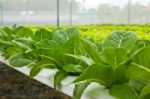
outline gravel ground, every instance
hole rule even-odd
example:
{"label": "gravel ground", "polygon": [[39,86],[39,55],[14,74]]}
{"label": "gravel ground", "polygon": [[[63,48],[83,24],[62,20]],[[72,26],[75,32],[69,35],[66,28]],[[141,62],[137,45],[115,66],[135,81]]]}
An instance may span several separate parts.
{"label": "gravel ground", "polygon": [[0,99],[71,99],[71,98],[45,85],[26,76],[13,69],[9,67],[4,65],[5,64],[0,63]]}

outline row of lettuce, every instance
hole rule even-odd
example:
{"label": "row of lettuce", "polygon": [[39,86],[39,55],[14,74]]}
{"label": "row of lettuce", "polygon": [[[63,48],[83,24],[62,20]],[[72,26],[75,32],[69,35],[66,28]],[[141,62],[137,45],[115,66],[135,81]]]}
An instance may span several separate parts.
{"label": "row of lettuce", "polygon": [[[102,40],[106,38],[113,30],[119,30],[132,31],[136,33],[138,38],[143,39],[150,39],[150,25],[120,25],[104,24],[100,24],[96,25],[91,25],[81,26],[83,25],[79,26],[78,25],[73,27],[78,28],[79,31],[81,35],[81,37],[86,38],[88,38],[94,40]],[[40,27],[45,28],[49,30],[53,30],[57,27],[55,26],[27,26],[33,30],[35,30],[39,28]],[[69,28],[73,26],[71,26],[61,26],[61,28]]]}
{"label": "row of lettuce", "polygon": [[11,28],[7,27],[3,27],[5,28],[0,29],[0,48],[1,56],[8,60],[10,65],[16,67],[20,67],[27,66],[31,69],[30,76],[33,77],[37,75],[43,68],[54,69],[58,70],[54,78],[54,87],[57,88],[61,86],[61,81],[69,76],[75,76],[78,78],[71,82],[76,84],[74,90],[73,99],[80,99],[83,92],[92,82],[95,82],[105,86],[109,91],[111,95],[119,99],[150,99],[150,60],[149,62],[150,56],[150,40],[144,40],[138,39],[135,33],[130,31],[115,31],[110,34],[106,39],[95,42],[91,39],[81,38],[79,31],[75,28],[58,29],[51,31],[46,30],[48,29],[40,28],[34,31],[34,33],[31,29],[24,27],[15,27]]}

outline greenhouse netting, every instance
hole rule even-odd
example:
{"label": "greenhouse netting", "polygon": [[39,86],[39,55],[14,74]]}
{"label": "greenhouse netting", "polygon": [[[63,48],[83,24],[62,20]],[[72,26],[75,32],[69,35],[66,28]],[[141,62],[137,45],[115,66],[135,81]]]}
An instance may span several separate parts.
{"label": "greenhouse netting", "polygon": [[0,0],[0,25],[12,25],[16,24],[23,25],[54,25],[58,24],[63,25],[73,25],[94,24],[104,23],[119,24],[146,24],[150,23],[150,0]]}

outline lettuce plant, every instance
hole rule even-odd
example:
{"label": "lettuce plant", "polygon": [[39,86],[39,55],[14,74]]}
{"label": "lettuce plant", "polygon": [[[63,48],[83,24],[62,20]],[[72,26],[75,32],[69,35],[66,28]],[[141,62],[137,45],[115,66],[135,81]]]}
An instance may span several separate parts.
{"label": "lettuce plant", "polygon": [[80,99],[82,94],[89,84],[95,82],[105,86],[109,91],[111,95],[117,98],[122,99],[150,99],[150,60],[150,40],[142,40],[138,39],[134,32],[126,31],[115,31],[110,34],[106,39],[95,42],[96,41],[81,38],[79,32],[76,28],[58,29],[53,31],[49,31],[43,28],[39,28],[38,30],[34,31],[25,27],[16,27],[10,28],[6,27],[0,30],[0,49],[1,55],[5,57],[9,62],[10,65],[16,67],[28,66],[30,69],[30,76],[33,77],[37,75],[43,68],[54,69],[58,70],[54,78],[54,87],[57,88],[61,86],[61,81],[68,76],[75,76],[78,78],[71,82],[76,83],[74,90],[73,99]]}

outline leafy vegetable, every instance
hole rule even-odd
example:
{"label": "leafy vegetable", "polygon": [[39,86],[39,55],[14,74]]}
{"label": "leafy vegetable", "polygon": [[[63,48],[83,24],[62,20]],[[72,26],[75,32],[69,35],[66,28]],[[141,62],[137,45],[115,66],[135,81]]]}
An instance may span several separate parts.
{"label": "leafy vegetable", "polygon": [[80,97],[81,97],[83,92],[87,87],[90,83],[90,81],[86,81],[83,83],[79,83],[75,85],[75,88],[73,94],[73,98],[76,99],[80,99]]}
{"label": "leafy vegetable", "polygon": [[61,86],[61,81],[67,77],[68,76],[67,72],[63,71],[65,70],[61,70],[57,72],[54,78],[54,86],[55,90],[56,88]]}
{"label": "leafy vegetable", "polygon": [[119,98],[120,99],[137,99],[137,95],[134,89],[127,84],[125,83],[126,84],[121,84],[115,85],[110,89],[112,90],[110,90],[112,95]]}
{"label": "leafy vegetable", "polygon": [[150,97],[150,84],[148,84],[148,85],[144,87],[141,93],[140,98],[141,99],[149,99]]}
{"label": "leafy vegetable", "polygon": [[10,58],[9,63],[11,66],[18,67],[26,66],[30,64],[31,62],[32,64],[32,60],[30,59],[29,58],[27,55],[20,53],[21,54],[17,54],[15,55]]}
{"label": "leafy vegetable", "polygon": [[[111,95],[119,99],[149,99],[150,95],[149,87],[150,81],[150,41],[143,39],[139,39],[137,35],[133,32],[129,31],[113,31],[105,40],[104,38],[109,34],[101,34],[99,40],[88,38],[88,36],[84,39],[83,35],[85,36],[88,29],[81,29],[80,32],[75,28],[69,28],[52,30],[48,30],[43,28],[39,28],[38,30],[32,30],[26,27],[20,26],[15,26],[11,28],[5,27],[0,30],[0,51],[2,56],[9,60],[9,65],[16,67],[28,66],[30,69],[30,76],[33,77],[39,74],[41,70],[45,68],[49,69],[53,69],[58,70],[54,78],[54,87],[57,88],[61,87],[61,81],[65,79],[66,77],[71,76],[76,76],[77,78],[71,82],[76,83],[73,95],[75,99],[80,99],[84,91],[90,83],[95,82],[105,86],[105,88],[109,89]],[[93,32],[91,37],[98,37],[93,36]]]}

